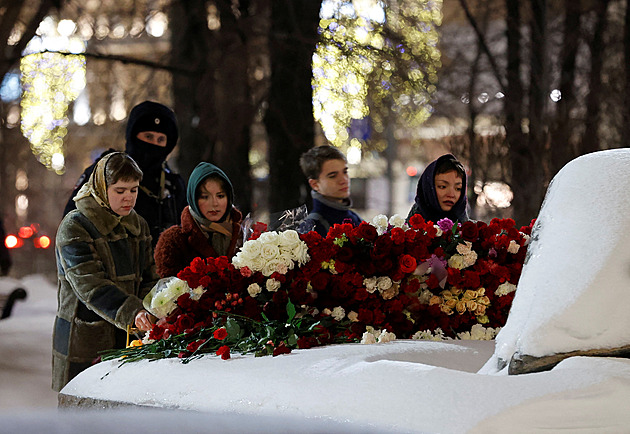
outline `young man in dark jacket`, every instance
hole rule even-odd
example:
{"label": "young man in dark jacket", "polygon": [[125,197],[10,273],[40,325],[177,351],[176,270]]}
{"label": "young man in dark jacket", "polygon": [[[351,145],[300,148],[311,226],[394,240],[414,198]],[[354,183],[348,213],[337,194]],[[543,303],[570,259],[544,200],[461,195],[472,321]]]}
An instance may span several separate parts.
{"label": "young man in dark jacket", "polygon": [[310,226],[321,235],[325,237],[332,225],[348,222],[358,226],[363,220],[351,210],[352,202],[350,196],[350,179],[345,155],[338,149],[332,146],[325,145],[312,148],[301,156],[300,161],[301,168],[308,180],[311,189],[311,194],[313,201],[313,208],[301,226],[301,230]]}
{"label": "young man in dark jacket", "polygon": [[[186,204],[186,184],[182,177],[170,169],[165,161],[175,147],[178,139],[178,130],[175,115],[167,106],[151,101],[144,101],[133,108],[129,115],[126,132],[126,144],[125,151],[137,162],[143,173],[143,177],[140,187],[135,209],[149,224],[153,247],[157,243],[160,233],[167,228],[180,223],[180,215]],[[64,211],[64,216],[76,207],[73,199],[94,170],[96,162],[85,170],[77,182]],[[98,159],[115,150],[111,149],[102,154]]]}

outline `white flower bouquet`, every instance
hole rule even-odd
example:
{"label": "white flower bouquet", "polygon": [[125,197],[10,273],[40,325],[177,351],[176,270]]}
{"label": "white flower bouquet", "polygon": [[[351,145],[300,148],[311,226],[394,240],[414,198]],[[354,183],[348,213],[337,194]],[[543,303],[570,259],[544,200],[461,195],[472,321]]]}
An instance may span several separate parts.
{"label": "white flower bouquet", "polygon": [[301,266],[307,263],[310,259],[307,245],[300,238],[298,233],[294,230],[288,230],[281,232],[270,231],[262,233],[259,238],[247,241],[232,260],[233,265],[239,269],[246,267],[253,272],[260,271],[264,276],[268,277],[275,272],[286,274],[287,271],[293,269],[296,265]]}
{"label": "white flower bouquet", "polygon": [[179,297],[185,293],[189,293],[192,299],[198,299],[205,291],[202,287],[191,289],[186,282],[174,276],[165,278],[159,280],[143,300],[143,307],[152,314],[159,318],[164,318],[173,312],[177,306],[176,302]]}

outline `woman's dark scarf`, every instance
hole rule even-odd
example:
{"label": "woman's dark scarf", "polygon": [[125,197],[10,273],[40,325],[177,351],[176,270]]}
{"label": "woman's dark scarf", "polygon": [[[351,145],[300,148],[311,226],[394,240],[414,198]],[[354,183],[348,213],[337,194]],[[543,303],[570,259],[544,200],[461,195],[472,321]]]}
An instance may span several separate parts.
{"label": "woman's dark scarf", "polygon": [[451,210],[447,212],[442,210],[437,197],[435,185],[435,174],[437,167],[441,165],[443,161],[447,160],[458,161],[452,154],[445,154],[428,165],[422,174],[418,182],[415,202],[410,211],[407,221],[415,214],[421,214],[425,221],[431,221],[434,223],[444,218],[448,218],[452,221],[464,222],[469,220],[467,212],[467,197],[466,193],[467,183],[467,177],[464,171],[462,179],[462,194]]}

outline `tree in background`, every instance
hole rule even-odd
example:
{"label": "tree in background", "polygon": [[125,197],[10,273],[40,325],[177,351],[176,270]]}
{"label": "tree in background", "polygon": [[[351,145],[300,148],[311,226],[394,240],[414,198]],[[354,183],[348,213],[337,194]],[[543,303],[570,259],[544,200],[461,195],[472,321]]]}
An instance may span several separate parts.
{"label": "tree in background", "polygon": [[[459,5],[475,37],[467,41],[462,40],[462,51],[467,49],[477,54],[478,59],[465,65],[476,65],[468,74],[470,89],[460,88],[460,95],[469,91],[465,104],[472,104],[468,137],[459,145],[462,152],[472,163],[471,186],[482,188],[489,182],[500,181],[507,183],[513,193],[512,214],[520,223],[526,223],[538,213],[548,182],[566,162],[585,153],[624,145],[619,139],[625,126],[622,120],[625,106],[619,95],[625,95],[627,82],[624,53],[628,42],[619,36],[624,34],[623,8],[628,2],[607,0],[596,2],[567,1],[562,3],[542,0],[491,2],[459,0]],[[495,125],[504,127],[492,134],[497,156],[504,155],[499,165],[485,157],[481,144],[488,132],[481,133],[480,114],[496,118]]]}

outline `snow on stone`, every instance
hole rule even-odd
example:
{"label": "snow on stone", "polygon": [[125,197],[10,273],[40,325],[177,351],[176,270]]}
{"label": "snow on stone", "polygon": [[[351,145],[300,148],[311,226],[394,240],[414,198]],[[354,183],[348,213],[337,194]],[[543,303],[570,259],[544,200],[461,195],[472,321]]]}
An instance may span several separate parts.
{"label": "snow on stone", "polygon": [[630,344],[630,318],[627,307],[630,303],[630,198],[630,149],[625,148],[591,153],[570,161],[553,179],[537,220],[514,302],[506,325],[496,338],[497,352],[489,367],[499,360],[509,361],[514,352],[538,357],[551,354],[580,350],[621,347]]}

